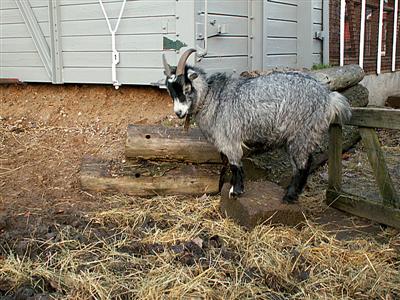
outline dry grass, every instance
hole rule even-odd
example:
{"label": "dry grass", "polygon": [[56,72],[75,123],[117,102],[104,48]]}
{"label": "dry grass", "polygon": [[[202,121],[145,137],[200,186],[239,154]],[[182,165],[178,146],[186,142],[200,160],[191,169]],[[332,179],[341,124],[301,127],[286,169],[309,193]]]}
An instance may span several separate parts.
{"label": "dry grass", "polygon": [[336,239],[334,234],[310,221],[301,228],[258,226],[250,233],[219,214],[219,197],[203,197],[196,199],[175,197],[144,199],[120,196],[102,199],[109,202],[111,209],[86,216],[86,223],[76,226],[57,226],[54,235],[47,239],[29,239],[30,249],[37,248],[36,255],[27,254],[18,257],[11,249],[1,258],[0,283],[7,285],[10,291],[27,284],[38,290],[49,292],[56,299],[148,299],[171,298],[243,299],[247,298],[276,299],[397,299],[400,295],[400,234],[394,230],[388,229],[379,234],[387,241],[379,244],[373,237],[345,241]]}

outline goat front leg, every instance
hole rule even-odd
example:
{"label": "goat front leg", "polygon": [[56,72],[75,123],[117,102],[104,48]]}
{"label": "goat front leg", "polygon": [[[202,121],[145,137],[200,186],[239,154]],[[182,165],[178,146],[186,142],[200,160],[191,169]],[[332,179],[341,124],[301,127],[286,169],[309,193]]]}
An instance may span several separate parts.
{"label": "goat front leg", "polygon": [[232,173],[231,182],[231,188],[229,192],[229,197],[236,197],[240,195],[244,192],[244,172],[242,166],[239,166],[234,164],[230,164],[230,168]]}
{"label": "goat front leg", "polygon": [[235,197],[241,195],[244,191],[244,174],[242,166],[241,161],[243,154],[240,141],[232,142],[232,139],[225,139],[221,138],[216,140],[219,142],[216,145],[222,154],[223,162],[225,157],[226,157],[229,164],[232,175],[230,182],[231,186],[229,193],[229,197]]}
{"label": "goat front leg", "polygon": [[220,171],[219,188],[219,192],[221,192],[224,182],[225,184],[225,179],[226,173],[228,169],[229,163],[229,161],[226,155],[221,152],[220,154],[222,163],[222,167]]}

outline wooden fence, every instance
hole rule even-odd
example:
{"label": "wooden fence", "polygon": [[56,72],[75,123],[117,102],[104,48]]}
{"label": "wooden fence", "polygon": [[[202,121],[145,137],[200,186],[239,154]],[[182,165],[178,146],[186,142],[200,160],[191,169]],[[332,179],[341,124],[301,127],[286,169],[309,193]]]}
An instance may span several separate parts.
{"label": "wooden fence", "polygon": [[381,148],[375,128],[395,129],[400,130],[400,110],[377,108],[354,108],[352,118],[345,124],[359,127],[361,137],[378,186],[383,201],[380,202],[376,200],[366,199],[359,196],[347,193],[342,188],[342,126],[336,123],[331,126],[329,132],[330,137],[329,158],[329,173],[328,188],[326,198],[328,205],[355,215],[367,218],[393,227],[400,228],[400,200],[399,193],[395,187],[388,171],[383,152]]}

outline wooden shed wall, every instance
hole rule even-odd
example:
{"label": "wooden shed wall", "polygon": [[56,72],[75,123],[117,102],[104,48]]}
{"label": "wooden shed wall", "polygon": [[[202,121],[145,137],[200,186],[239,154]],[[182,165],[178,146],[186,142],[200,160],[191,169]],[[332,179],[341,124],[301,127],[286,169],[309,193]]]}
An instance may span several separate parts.
{"label": "wooden shed wall", "polygon": [[[116,37],[116,46],[120,54],[120,61],[117,72],[118,80],[122,83],[148,84],[156,78],[163,78],[163,72],[161,62],[161,55],[163,51],[163,37],[171,35],[172,40],[176,32],[175,7],[176,0],[165,0],[161,1],[127,1]],[[111,81],[111,40],[108,28],[98,0],[60,0],[60,10],[62,34],[62,53],[64,72],[64,82],[79,82],[102,83]],[[111,27],[115,26],[121,6],[122,1],[104,1],[105,9],[110,19]],[[166,54],[169,61],[174,64],[176,60],[175,51],[167,51]]]}
{"label": "wooden shed wall", "polygon": [[[304,60],[299,60],[299,57],[306,54],[302,53],[304,50],[300,43],[306,44],[312,42],[312,64],[318,64],[322,62],[322,41],[314,37],[314,32],[322,31],[322,0],[312,0],[312,11],[309,12],[312,19],[312,23],[310,28],[302,28],[308,24],[307,15],[303,7],[305,2],[301,0],[264,0],[264,61],[263,65],[265,69],[278,66],[287,67],[304,67]],[[307,39],[311,33],[312,41],[303,41],[303,39]],[[307,32],[307,37],[303,34]]]}
{"label": "wooden shed wall", "polygon": [[[199,66],[204,68],[211,72],[220,71],[234,72],[239,73],[249,69],[249,55],[251,51],[249,40],[249,18],[251,1],[247,0],[238,1],[224,0],[208,0],[208,20],[216,25],[208,25],[208,51],[206,56],[199,62]],[[195,12],[196,29],[203,34],[204,19],[204,15],[198,12],[204,12],[204,0],[196,1]],[[222,34],[212,36],[216,31],[218,25],[225,26],[227,32]],[[198,39],[198,33],[196,39],[196,45],[200,47],[204,47],[204,39]]]}
{"label": "wooden shed wall", "polygon": [[[26,81],[47,82],[51,81],[40,58],[34,43],[15,0],[0,0],[0,78],[4,77],[11,78],[22,78]],[[31,7],[42,31],[48,42],[49,36],[48,1],[44,0],[30,0]]]}

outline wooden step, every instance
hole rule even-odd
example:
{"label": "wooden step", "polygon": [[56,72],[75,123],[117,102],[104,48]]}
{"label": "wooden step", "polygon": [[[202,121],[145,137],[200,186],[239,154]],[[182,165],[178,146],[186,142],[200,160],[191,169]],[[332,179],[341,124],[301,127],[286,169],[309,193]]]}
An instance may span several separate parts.
{"label": "wooden step", "polygon": [[214,165],[196,165],[172,163],[160,163],[141,161],[132,162],[132,161],[123,162],[111,160],[105,160],[88,156],[83,158],[80,173],[80,181],[82,189],[89,192],[118,193],[143,197],[159,195],[165,196],[172,195],[191,195],[214,194],[218,193],[219,175],[219,167]]}
{"label": "wooden step", "polygon": [[198,128],[192,128],[187,132],[182,128],[173,128],[156,125],[128,125],[127,136],[125,150],[125,154],[127,158],[136,159],[166,161],[179,161],[195,163],[199,164],[204,163],[221,163],[220,156],[216,148],[211,144],[207,142]]}

